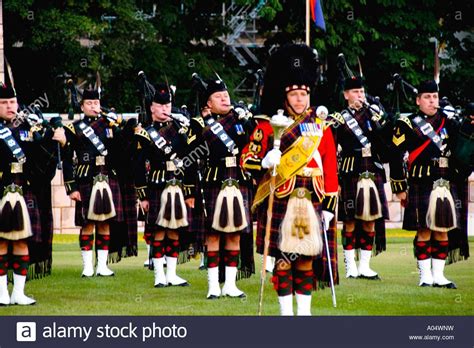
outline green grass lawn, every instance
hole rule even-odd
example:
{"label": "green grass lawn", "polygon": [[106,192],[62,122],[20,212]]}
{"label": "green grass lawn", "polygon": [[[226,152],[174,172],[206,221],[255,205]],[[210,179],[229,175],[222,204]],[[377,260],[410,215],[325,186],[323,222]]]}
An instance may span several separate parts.
{"label": "green grass lawn", "polygon": [[[153,316],[170,315],[256,315],[260,280],[259,274],[239,282],[239,287],[248,294],[246,300],[223,298],[214,301],[206,300],[207,286],[207,273],[198,270],[199,260],[194,260],[178,267],[178,274],[189,281],[192,286],[183,288],[175,287],[157,289],[153,288],[153,272],[143,268],[146,247],[140,236],[140,257],[124,259],[119,263],[110,266],[116,273],[116,277],[84,279],[80,277],[82,268],[77,236],[55,235],[52,275],[41,280],[35,280],[27,283],[26,292],[37,300],[37,305],[28,307],[14,306],[0,307],[0,315],[149,315]],[[342,315],[436,315],[474,315],[474,279],[472,259],[446,267],[445,275],[457,284],[458,290],[418,287],[418,274],[412,252],[412,234],[398,230],[389,230],[387,251],[372,260],[371,267],[381,275],[383,281],[373,281],[354,279],[348,280],[344,279],[344,268],[341,246],[339,250],[339,270],[341,277],[340,285],[336,287],[338,306],[333,309],[330,289],[314,293],[312,308],[313,315],[323,316]],[[277,298],[268,274],[264,298],[264,315],[278,315],[279,311]],[[261,268],[261,257],[256,255],[257,269]]]}

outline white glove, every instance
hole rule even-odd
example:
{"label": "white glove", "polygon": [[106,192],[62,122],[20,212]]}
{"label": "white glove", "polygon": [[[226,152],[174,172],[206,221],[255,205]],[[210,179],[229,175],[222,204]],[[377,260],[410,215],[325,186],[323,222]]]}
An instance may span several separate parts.
{"label": "white glove", "polygon": [[326,231],[330,228],[329,227],[331,221],[334,217],[334,214],[328,211],[323,210],[322,212],[324,223],[324,227]]}
{"label": "white glove", "polygon": [[280,150],[276,149],[272,149],[272,150],[268,152],[262,161],[262,167],[265,168],[272,168],[280,164],[281,156],[282,154]]}

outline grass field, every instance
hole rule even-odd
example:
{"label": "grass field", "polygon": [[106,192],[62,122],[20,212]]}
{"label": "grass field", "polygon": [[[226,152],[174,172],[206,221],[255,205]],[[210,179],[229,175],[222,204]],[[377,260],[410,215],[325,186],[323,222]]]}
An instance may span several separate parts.
{"label": "grass field", "polygon": [[[222,298],[212,301],[206,300],[207,286],[207,272],[198,270],[199,260],[194,260],[178,267],[178,273],[191,283],[191,287],[181,288],[174,287],[159,289],[153,288],[153,272],[144,268],[145,246],[140,236],[139,257],[124,259],[119,263],[110,266],[116,273],[116,277],[81,279],[81,259],[76,236],[55,235],[52,276],[27,283],[26,293],[37,300],[37,305],[28,307],[14,306],[0,307],[0,315],[149,315],[153,316],[172,315],[256,315],[258,301],[259,275],[239,282],[239,287],[248,294],[246,300]],[[354,279],[348,280],[344,279],[344,267],[341,247],[339,251],[339,270],[341,277],[340,285],[336,287],[338,307],[332,308],[330,289],[314,293],[312,308],[313,315],[323,316],[358,315],[393,315],[397,316],[424,315],[430,316],[457,315],[474,315],[474,271],[472,259],[446,267],[445,275],[457,284],[458,290],[418,287],[418,274],[412,252],[412,234],[398,230],[389,230],[387,251],[373,259],[371,265],[382,276],[382,281],[373,281]],[[279,310],[276,294],[268,277],[265,290],[264,315],[278,315]],[[262,260],[257,255],[256,260],[258,271]],[[471,246],[474,241],[471,237]]]}

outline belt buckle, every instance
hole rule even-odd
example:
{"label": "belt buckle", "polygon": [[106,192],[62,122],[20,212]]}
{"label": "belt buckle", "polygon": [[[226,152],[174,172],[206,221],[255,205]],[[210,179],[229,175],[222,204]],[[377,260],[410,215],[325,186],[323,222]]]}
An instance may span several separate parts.
{"label": "belt buckle", "polygon": [[371,147],[363,147],[362,150],[362,157],[370,157],[372,156],[371,151]]}
{"label": "belt buckle", "polygon": [[105,156],[96,156],[95,161],[96,166],[101,166],[105,165]]}
{"label": "belt buckle", "polygon": [[439,168],[448,168],[448,158],[446,157],[440,157],[439,160]]}
{"label": "belt buckle", "polygon": [[237,165],[236,157],[226,157],[225,160],[225,164],[227,168],[236,167]]}
{"label": "belt buckle", "polygon": [[172,161],[166,161],[166,165],[167,171],[176,171],[177,169],[177,168],[174,162]]}
{"label": "belt buckle", "polygon": [[14,174],[23,173],[23,163],[16,162],[12,162],[11,165],[11,173]]}
{"label": "belt buckle", "polygon": [[306,177],[311,177],[313,172],[313,168],[303,167],[301,172],[301,176]]}

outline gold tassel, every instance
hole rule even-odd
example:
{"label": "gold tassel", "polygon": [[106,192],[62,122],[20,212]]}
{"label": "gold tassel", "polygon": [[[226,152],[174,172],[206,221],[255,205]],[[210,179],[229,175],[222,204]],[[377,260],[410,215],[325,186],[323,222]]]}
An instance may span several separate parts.
{"label": "gold tassel", "polygon": [[279,247],[282,252],[300,254],[298,255],[314,256],[319,255],[322,251],[323,244],[321,235],[322,231],[321,226],[321,216],[316,212],[311,199],[311,192],[305,188],[296,188],[289,199],[284,217],[280,226],[280,236]]}

